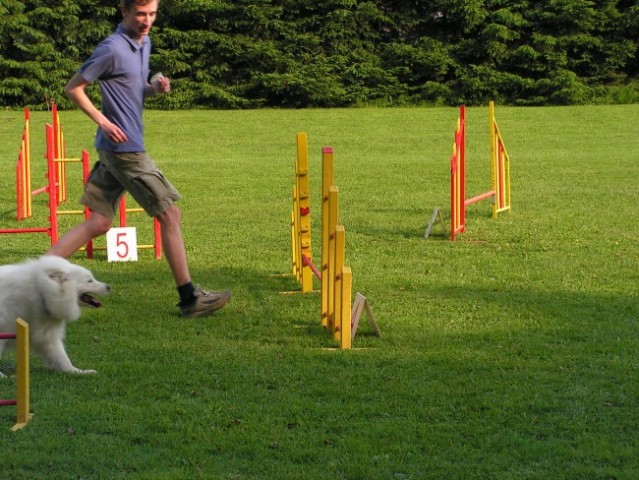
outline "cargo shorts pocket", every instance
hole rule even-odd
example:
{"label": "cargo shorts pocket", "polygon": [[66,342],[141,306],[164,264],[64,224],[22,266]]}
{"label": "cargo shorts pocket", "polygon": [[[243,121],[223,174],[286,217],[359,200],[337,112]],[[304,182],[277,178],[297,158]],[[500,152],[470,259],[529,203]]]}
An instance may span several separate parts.
{"label": "cargo shorts pocket", "polygon": [[139,204],[150,216],[155,217],[164,211],[175,202],[181,198],[180,194],[164,176],[160,170],[156,170],[151,172],[146,172],[140,175],[130,179],[129,192]]}

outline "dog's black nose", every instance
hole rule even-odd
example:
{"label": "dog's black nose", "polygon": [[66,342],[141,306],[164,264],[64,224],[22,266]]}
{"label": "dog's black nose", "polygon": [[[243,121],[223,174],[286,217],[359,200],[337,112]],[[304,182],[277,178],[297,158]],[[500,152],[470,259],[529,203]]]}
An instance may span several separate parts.
{"label": "dog's black nose", "polygon": [[106,286],[107,292],[110,292],[112,288],[111,286],[107,284]]}

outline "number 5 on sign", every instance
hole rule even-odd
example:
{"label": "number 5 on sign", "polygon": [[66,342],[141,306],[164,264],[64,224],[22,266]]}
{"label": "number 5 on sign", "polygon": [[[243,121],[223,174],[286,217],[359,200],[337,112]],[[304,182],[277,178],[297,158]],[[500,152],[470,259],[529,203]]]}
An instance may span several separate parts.
{"label": "number 5 on sign", "polygon": [[118,228],[112,228],[106,233],[107,247],[107,257],[109,262],[118,261],[137,261],[138,259],[137,250],[138,252],[136,231],[135,227],[120,227]]}

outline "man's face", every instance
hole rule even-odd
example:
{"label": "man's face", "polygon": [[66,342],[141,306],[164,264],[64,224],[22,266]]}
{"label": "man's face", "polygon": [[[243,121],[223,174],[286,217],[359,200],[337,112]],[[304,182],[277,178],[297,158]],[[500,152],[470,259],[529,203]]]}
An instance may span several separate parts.
{"label": "man's face", "polygon": [[158,6],[158,0],[153,0],[144,5],[134,4],[129,10],[122,9],[123,20],[123,24],[126,30],[132,32],[137,40],[141,40],[144,35],[148,35],[156,18]]}

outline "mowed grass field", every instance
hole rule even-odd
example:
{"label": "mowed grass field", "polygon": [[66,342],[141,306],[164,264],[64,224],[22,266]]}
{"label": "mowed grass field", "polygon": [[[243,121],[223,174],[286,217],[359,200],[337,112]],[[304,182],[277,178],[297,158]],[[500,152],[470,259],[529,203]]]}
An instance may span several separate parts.
{"label": "mowed grass field", "polygon": [[[34,356],[31,363],[32,423],[14,434],[15,408],[0,408],[0,479],[393,479],[635,479],[639,477],[639,253],[637,219],[639,163],[639,105],[536,108],[497,107],[495,115],[511,157],[512,211],[492,220],[488,201],[468,208],[467,232],[449,241],[449,164],[458,110],[449,108],[146,112],[148,150],[181,193],[184,231],[194,281],[210,289],[232,288],[234,297],[228,307],[209,319],[187,320],[177,317],[177,295],[166,263],[143,250],[137,263],[108,263],[102,250],[90,261],[81,252],[71,258],[114,286],[102,309],[89,311],[67,330],[67,351],[77,367],[98,369],[98,375],[85,377],[51,372]],[[320,294],[283,294],[300,289],[291,275],[289,219],[294,178],[295,136],[301,130],[309,135],[313,255],[320,259],[321,147],[332,146],[335,153],[335,182],[339,189],[340,219],[346,230],[346,262],[353,270],[353,288],[368,298],[383,337],[375,337],[363,317],[352,351],[341,351],[320,325]],[[0,228],[15,227],[14,171],[22,127],[22,112],[4,111],[0,113]],[[488,108],[467,110],[467,188],[469,197],[490,190]],[[60,112],[69,156],[92,150],[94,127],[79,111]],[[46,251],[49,238],[41,235],[1,235],[1,263],[18,262]],[[35,111],[31,119],[35,187],[43,185],[43,131],[50,114]],[[15,391],[15,356],[1,358],[0,398],[11,398]],[[78,165],[69,165],[69,208],[77,208],[81,179]],[[129,215],[141,242],[147,242],[152,222],[142,214]],[[25,226],[46,224],[45,198],[34,197],[34,216]],[[445,224],[436,223],[428,241],[422,237],[434,208],[440,208]],[[62,232],[79,222],[81,217],[64,217]]]}

